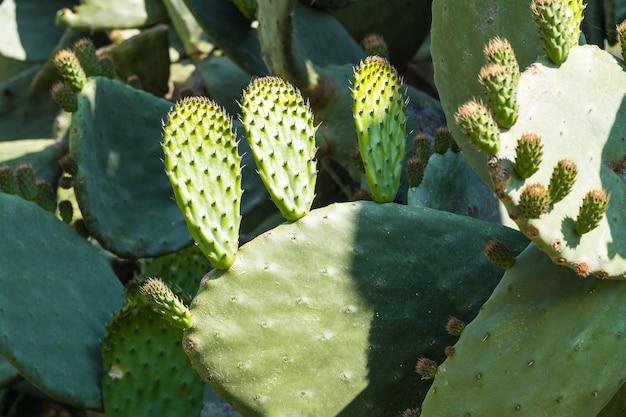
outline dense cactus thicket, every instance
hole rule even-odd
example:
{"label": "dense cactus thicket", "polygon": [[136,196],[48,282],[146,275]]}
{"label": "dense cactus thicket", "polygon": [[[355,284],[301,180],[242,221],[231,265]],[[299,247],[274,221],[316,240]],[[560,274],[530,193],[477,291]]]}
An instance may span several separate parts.
{"label": "dense cactus thicket", "polygon": [[622,416],[626,410],[624,399],[626,246],[625,127],[626,68],[619,45],[626,37],[626,2],[601,0],[395,0],[385,1],[212,0],[72,1],[3,0],[0,4],[3,40],[0,49],[0,233],[0,417],[53,415],[89,416],[280,417],[288,416],[389,417]]}

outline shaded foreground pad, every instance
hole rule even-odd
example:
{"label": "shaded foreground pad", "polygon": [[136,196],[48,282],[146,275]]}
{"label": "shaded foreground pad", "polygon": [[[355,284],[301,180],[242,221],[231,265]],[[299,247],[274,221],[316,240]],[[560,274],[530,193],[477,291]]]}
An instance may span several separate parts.
{"label": "shaded foreground pad", "polygon": [[102,373],[100,342],[103,338],[106,324],[122,306],[123,296],[122,286],[107,261],[92,244],[83,239],[69,226],[33,203],[12,195],[0,193],[0,234],[5,237],[0,248],[0,353],[30,382],[52,398],[64,403],[91,409],[102,409],[100,385]]}
{"label": "shaded foreground pad", "polygon": [[195,368],[216,392],[246,416],[316,415],[321,416],[393,416],[420,401],[429,386],[414,371],[417,358],[427,356],[442,361],[444,347],[454,340],[443,331],[446,321],[451,314],[470,321],[503,274],[486,260],[481,252],[489,239],[496,237],[518,252],[529,243],[520,233],[500,225],[428,209],[412,208],[391,203],[354,202],[336,204],[313,211],[297,222],[282,225],[248,243],[240,250],[233,266],[227,271],[214,271],[205,277],[198,294],[192,303],[193,327],[185,333],[183,344]]}

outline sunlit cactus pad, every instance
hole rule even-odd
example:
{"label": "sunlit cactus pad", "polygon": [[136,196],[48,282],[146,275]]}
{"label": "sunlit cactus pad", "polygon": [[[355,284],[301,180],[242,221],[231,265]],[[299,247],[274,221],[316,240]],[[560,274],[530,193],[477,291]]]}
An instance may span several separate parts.
{"label": "sunlit cactus pad", "polygon": [[417,359],[425,355],[442,361],[445,346],[454,340],[444,330],[445,322],[453,315],[469,322],[501,276],[501,270],[489,263],[481,251],[492,237],[500,239],[517,252],[529,242],[520,233],[500,225],[429,209],[410,208],[392,203],[357,202],[336,204],[315,210],[296,222],[282,225],[260,236],[242,247],[229,271],[215,271],[206,276],[190,308],[194,325],[184,333],[183,346],[197,371],[216,392],[245,416],[394,416],[419,402],[430,384],[413,372]]}
{"label": "sunlit cactus pad", "polygon": [[[623,104],[626,88],[626,75],[623,64],[609,54],[593,46],[573,47],[566,62],[557,67],[543,59],[531,66],[521,75],[518,94],[520,112],[518,121],[510,130],[500,133],[501,145],[497,156],[500,162],[492,164],[490,170],[496,191],[520,229],[557,263],[571,267],[584,276],[592,274],[600,278],[626,279],[626,212],[624,208],[626,203],[624,176],[626,165],[626,109]],[[577,167],[578,172],[571,190],[558,202],[552,201],[545,214],[531,215],[521,207],[523,189],[532,184],[538,184],[548,190],[553,170],[559,160],[572,160]],[[534,133],[541,138],[543,153],[537,172],[522,181],[515,169],[517,139],[528,133]],[[585,195],[592,190],[604,190],[609,197],[608,210],[601,218],[599,225],[586,233],[577,233],[575,224]]]}

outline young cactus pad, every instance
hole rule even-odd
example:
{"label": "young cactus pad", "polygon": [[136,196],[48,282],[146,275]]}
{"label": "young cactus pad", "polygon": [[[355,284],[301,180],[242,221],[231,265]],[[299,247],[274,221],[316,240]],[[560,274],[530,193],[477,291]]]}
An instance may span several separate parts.
{"label": "young cactus pad", "polygon": [[312,112],[299,91],[290,84],[277,77],[261,77],[251,82],[244,93],[241,106],[242,114],[242,122],[246,131],[246,138],[252,150],[259,174],[267,188],[273,201],[287,220],[295,221],[308,213],[315,197],[315,186],[317,175],[315,158],[316,146]]}
{"label": "young cactus pad", "polygon": [[336,204],[315,210],[296,222],[284,224],[258,237],[242,247],[232,268],[227,271],[214,271],[207,275],[190,307],[194,325],[184,333],[183,346],[196,370],[213,389],[245,416],[321,416],[352,415],[377,417],[395,415],[400,410],[415,406],[428,387],[413,370],[419,356],[442,360],[444,347],[454,340],[441,329],[451,315],[469,322],[502,274],[483,256],[482,249],[491,238],[500,239],[517,252],[528,244],[520,233],[503,226],[429,209],[410,208],[392,203],[357,202]]}
{"label": "young cactus pad", "polygon": [[555,265],[548,257],[531,244],[516,260],[515,265],[507,271],[490,298],[482,307],[478,316],[465,327],[459,340],[454,346],[455,354],[442,363],[422,407],[422,417],[451,417],[484,416],[518,417],[596,416],[624,383],[624,371],[620,364],[626,360],[626,305],[623,301],[626,296],[626,282],[579,278],[573,270]]}
{"label": "young cactus pad", "polygon": [[164,163],[173,188],[176,201],[185,218],[189,230],[196,243],[215,268],[228,269],[234,261],[238,245],[240,221],[240,205],[242,193],[241,182],[241,169],[236,137],[232,129],[231,120],[224,110],[209,99],[198,97],[190,97],[179,102],[170,112],[165,126],[162,145],[165,156]]}
{"label": "young cactus pad", "polygon": [[[509,130],[500,133],[501,148],[490,167],[494,189],[518,227],[557,263],[571,267],[583,275],[591,273],[600,278],[626,279],[626,212],[623,208],[626,203],[625,168],[626,146],[626,126],[621,122],[626,116],[623,100],[626,90],[626,73],[623,65],[608,53],[593,46],[576,46],[570,49],[568,60],[556,67],[545,58],[529,67],[520,77],[518,96],[520,111],[518,122]],[[524,180],[515,172],[516,148],[519,138],[530,133],[540,135],[543,151],[537,171]],[[574,168],[575,179],[571,190],[559,201],[545,201],[541,210],[527,210],[534,203],[528,200],[528,188],[537,185],[556,197],[558,193],[551,189],[550,183],[571,183],[571,176],[563,167],[563,159]],[[594,220],[586,224],[583,219],[577,220],[586,195],[595,190],[607,196],[608,204],[599,204],[599,210],[607,209],[605,213],[582,214]],[[560,176],[568,177],[559,182],[552,176],[556,166]],[[594,91],[593,95],[580,96],[579,91]]]}
{"label": "young cactus pad", "polygon": [[394,200],[399,189],[402,166],[405,155],[406,137],[406,98],[402,88],[402,83],[396,71],[386,59],[376,56],[370,56],[355,69],[354,80],[352,91],[354,104],[353,115],[356,126],[359,148],[365,171],[366,179],[374,200],[378,202],[389,202]]}

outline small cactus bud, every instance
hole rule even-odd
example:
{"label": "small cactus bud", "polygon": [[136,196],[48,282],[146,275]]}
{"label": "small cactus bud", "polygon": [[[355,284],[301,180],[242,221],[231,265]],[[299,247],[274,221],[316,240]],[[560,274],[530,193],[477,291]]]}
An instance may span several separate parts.
{"label": "small cactus bud", "polygon": [[548,190],[540,184],[535,183],[527,186],[521,192],[518,204],[523,216],[528,219],[535,219],[546,213],[548,211],[550,204],[550,199]]}
{"label": "small cactus bud", "polygon": [[454,336],[459,337],[462,333],[465,327],[465,323],[461,320],[456,317],[452,316],[448,320],[445,327],[447,332],[451,335]]}
{"label": "small cactus bud", "polygon": [[455,348],[452,346],[447,346],[444,348],[444,352],[445,356],[449,358],[453,356],[455,352]]}
{"label": "small cactus bud", "polygon": [[101,70],[101,75],[110,79],[116,79],[116,74],[115,65],[111,57],[107,56],[99,57],[99,63]]}
{"label": "small cactus bud", "polygon": [[192,317],[190,311],[183,303],[165,283],[159,279],[154,278],[150,278],[141,286],[140,290],[153,310],[167,320],[174,326],[184,330],[186,330],[192,327]]}
{"label": "small cactus bud", "polygon": [[74,91],[67,83],[61,82],[56,82],[51,88],[51,94],[54,101],[65,111],[71,113],[75,112],[78,108],[78,100]]}
{"label": "small cactus bud", "polygon": [[463,132],[469,139],[479,150],[492,154],[497,153],[500,145],[500,133],[492,114],[486,106],[481,102],[476,100],[472,100],[464,104],[460,107],[455,115],[455,121]]}
{"label": "small cactus bud", "polygon": [[442,155],[446,153],[449,148],[450,150],[453,141],[452,136],[450,132],[447,128],[441,128],[437,129],[435,133],[434,142],[434,152]]}
{"label": "small cactus bud", "polygon": [[368,56],[379,56],[383,58],[388,58],[388,46],[386,42],[382,36],[375,33],[373,33],[368,35],[363,38],[362,43],[363,49]]}
{"label": "small cactus bud", "polygon": [[585,7],[582,0],[533,0],[531,4],[531,11],[544,51],[548,57],[554,64],[559,65],[563,63],[567,58],[572,47],[578,44],[583,16],[583,11]]}
{"label": "small cactus bud", "polygon": [[415,370],[415,372],[421,376],[423,380],[427,379],[431,379],[436,376],[437,368],[438,366],[436,362],[430,359],[426,358],[419,358]]}
{"label": "small cactus bud", "polygon": [[142,83],[140,78],[136,75],[132,75],[127,78],[127,84],[134,88],[141,90],[142,88]]}
{"label": "small cactus bud", "polygon": [[36,181],[37,194],[35,200],[38,205],[45,210],[52,212],[56,211],[56,199],[54,191],[50,183],[45,180],[41,179]]}
{"label": "small cactus bud", "polygon": [[524,133],[518,140],[516,148],[515,170],[522,179],[528,178],[538,171],[542,159],[543,153],[541,138],[537,135],[533,133]]}
{"label": "small cactus bud", "polygon": [[513,48],[508,40],[498,37],[496,37],[489,40],[483,51],[488,63],[499,65],[511,73],[511,74],[515,79],[515,84],[519,78],[520,69]]}
{"label": "small cactus bud", "polygon": [[505,245],[497,239],[493,239],[489,241],[484,250],[485,255],[492,263],[498,267],[505,269],[510,269],[515,263],[515,257],[513,252]]}
{"label": "small cactus bud", "polygon": [[68,224],[72,223],[73,217],[73,206],[70,200],[63,200],[59,202],[58,207],[59,215],[62,221],[63,221]]}
{"label": "small cactus bud", "polygon": [[582,235],[592,230],[598,226],[608,207],[610,196],[603,190],[592,190],[587,193],[584,198],[575,222],[575,230],[578,235]]}
{"label": "small cactus bud", "polygon": [[62,170],[66,173],[71,176],[75,176],[78,172],[78,165],[75,159],[68,153],[65,153],[59,160],[59,164]]}
{"label": "small cactus bud", "polygon": [[427,165],[427,162],[417,157],[411,157],[407,162],[408,181],[409,187],[418,187],[421,183],[424,177],[424,173]]}
{"label": "small cactus bud", "polygon": [[557,165],[554,167],[548,187],[552,204],[559,202],[569,194],[574,184],[577,174],[577,165],[570,159],[563,159],[558,161]]}
{"label": "small cactus bud", "polygon": [[87,77],[78,59],[72,50],[64,49],[57,52],[53,60],[55,66],[57,71],[64,81],[68,83],[74,91],[80,91],[87,81]]}
{"label": "small cactus bud", "polygon": [[413,138],[412,147],[412,156],[419,158],[427,162],[433,152],[431,148],[431,143],[430,139],[428,135],[424,133],[419,133]]}
{"label": "small cactus bud", "polygon": [[97,76],[101,74],[101,69],[93,42],[88,38],[82,38],[75,42],[74,47],[74,52],[87,76]]}
{"label": "small cactus bud", "polygon": [[488,104],[498,124],[504,128],[509,128],[514,125],[517,120],[519,111],[516,95],[517,93],[517,80],[502,66],[498,64],[489,64],[481,69],[479,75],[479,82],[482,86]]}
{"label": "small cactus bud", "polygon": [[19,185],[16,178],[15,173],[9,166],[5,165],[0,166],[0,190],[7,194],[20,195]]}
{"label": "small cactus bud", "polygon": [[24,199],[31,201],[35,200],[37,196],[37,182],[36,175],[33,168],[31,164],[21,164],[16,167],[15,171],[15,175],[19,186],[20,192]]}

